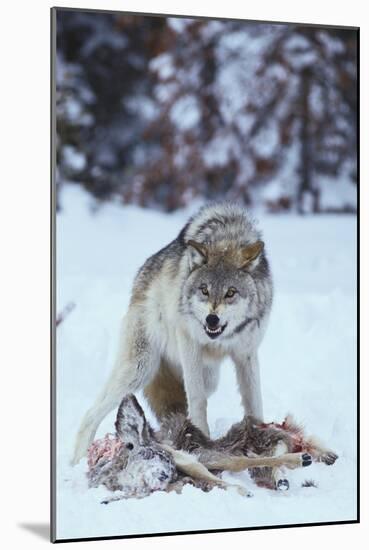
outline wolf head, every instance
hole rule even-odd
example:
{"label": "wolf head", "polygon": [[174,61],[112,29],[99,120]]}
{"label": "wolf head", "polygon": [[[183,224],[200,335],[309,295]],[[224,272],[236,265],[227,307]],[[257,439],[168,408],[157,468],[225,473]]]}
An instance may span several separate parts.
{"label": "wolf head", "polygon": [[187,252],[190,270],[190,274],[186,282],[184,290],[184,296],[188,314],[197,321],[197,330],[211,340],[224,341],[239,333],[252,321],[259,322],[269,297],[265,294],[263,281],[268,278],[268,266],[264,253],[264,243],[260,240],[240,246],[231,242],[201,243],[190,239],[187,243]]}
{"label": "wolf head", "polygon": [[241,205],[225,201],[206,205],[190,220],[180,235],[187,267],[187,275],[181,298],[181,308],[188,321],[191,332],[202,342],[208,343],[212,341],[226,344],[231,338],[240,333],[251,323],[260,323],[270,310],[272,299],[272,281],[261,235],[250,215]]}

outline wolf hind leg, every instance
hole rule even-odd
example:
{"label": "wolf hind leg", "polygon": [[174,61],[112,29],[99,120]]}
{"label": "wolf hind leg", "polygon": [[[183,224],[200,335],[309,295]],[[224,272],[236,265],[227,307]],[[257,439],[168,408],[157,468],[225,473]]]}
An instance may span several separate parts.
{"label": "wolf hind leg", "polygon": [[93,440],[99,426],[102,421],[115,407],[119,405],[121,399],[124,394],[124,388],[115,388],[114,393],[100,394],[94,404],[86,413],[83,418],[79,429],[77,433],[73,457],[71,463],[73,465],[77,464],[86,454],[89,447]]}
{"label": "wolf hind leg", "polygon": [[73,457],[71,462],[74,466],[85,456],[89,447],[93,440],[99,426],[102,421],[112,410],[118,406],[125,395],[136,392],[147,384],[155,373],[159,364],[159,359],[156,350],[149,347],[145,347],[142,340],[138,343],[137,341],[133,352],[135,349],[139,352],[131,354],[131,358],[128,358],[126,353],[119,357],[112,372],[105,386],[93,405],[86,413],[83,418],[77,434]]}
{"label": "wolf hind leg", "polygon": [[171,413],[181,413],[187,415],[187,400],[183,381],[173,373],[165,359],[161,357],[160,368],[155,373],[149,384],[145,386],[144,394],[151,408],[159,420]]}

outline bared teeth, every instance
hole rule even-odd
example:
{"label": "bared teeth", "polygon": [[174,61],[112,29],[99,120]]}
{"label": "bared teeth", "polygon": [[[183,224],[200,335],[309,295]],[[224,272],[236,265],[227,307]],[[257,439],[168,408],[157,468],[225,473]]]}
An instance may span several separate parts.
{"label": "bared teeth", "polygon": [[217,336],[223,333],[224,330],[227,324],[226,322],[226,324],[222,326],[218,326],[216,329],[212,329],[206,325],[205,324],[203,325],[205,330],[208,335],[213,336]]}
{"label": "bared teeth", "polygon": [[205,327],[207,332],[214,334],[219,333],[221,332],[222,328],[223,327],[220,327],[216,329],[211,329],[207,327]]}

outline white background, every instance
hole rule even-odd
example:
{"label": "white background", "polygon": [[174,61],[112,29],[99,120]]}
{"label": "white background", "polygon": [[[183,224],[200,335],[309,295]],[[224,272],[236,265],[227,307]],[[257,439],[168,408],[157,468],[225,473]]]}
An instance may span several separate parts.
{"label": "white background", "polygon": [[[47,0],[35,2],[18,1],[1,7],[1,99],[0,103],[1,168],[0,222],[1,226],[1,295],[0,306],[1,334],[1,435],[2,439],[1,466],[1,537],[4,548],[25,547],[32,549],[47,544],[46,529],[49,517],[49,226],[49,9],[53,4]],[[362,138],[361,204],[362,254],[361,325],[362,343],[361,402],[362,496],[360,525],[351,525],[187,536],[94,542],[84,543],[98,548],[124,544],[124,548],[161,548],[224,544],[239,548],[245,545],[262,547],[307,548],[328,546],[337,548],[360,547],[369,536],[368,527],[369,513],[367,455],[368,451],[368,346],[366,341],[368,322],[368,290],[363,285],[368,279],[368,163],[365,153],[369,143]],[[368,41],[369,19],[361,0],[352,0],[348,3],[326,2],[310,0],[307,4],[284,0],[277,2],[260,0],[250,3],[229,0],[222,6],[209,1],[178,0],[174,3],[162,0],[107,1],[98,0],[78,1],[70,0],[57,5],[192,15],[205,15],[330,24],[359,25],[361,29],[361,58],[362,135],[368,131]]]}

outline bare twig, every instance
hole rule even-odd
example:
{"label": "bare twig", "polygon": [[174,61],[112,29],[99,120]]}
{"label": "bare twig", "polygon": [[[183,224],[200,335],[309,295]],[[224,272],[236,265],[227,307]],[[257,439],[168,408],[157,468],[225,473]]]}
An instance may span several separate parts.
{"label": "bare twig", "polygon": [[76,306],[74,302],[69,302],[63,309],[58,315],[57,313],[56,322],[56,327],[58,327],[72,311],[73,311]]}

